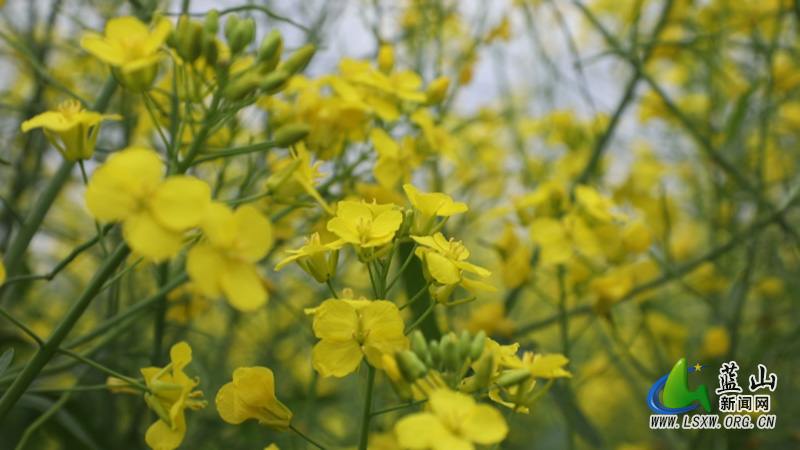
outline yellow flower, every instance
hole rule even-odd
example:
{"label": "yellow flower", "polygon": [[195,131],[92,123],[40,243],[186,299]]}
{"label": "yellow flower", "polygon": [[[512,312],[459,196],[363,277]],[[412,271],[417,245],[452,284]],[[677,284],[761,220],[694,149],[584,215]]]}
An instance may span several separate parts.
{"label": "yellow flower", "polygon": [[156,151],[141,147],[130,147],[115,154],[95,171],[86,190],[85,198],[88,209],[98,219],[108,221],[121,221],[123,236],[133,250],[155,261],[162,261],[177,253],[183,245],[183,231],[198,226],[204,216],[210,202],[210,190],[207,184],[195,178],[179,175],[171,176],[162,181],[164,166]]}
{"label": "yellow flower", "polygon": [[158,50],[166,40],[172,30],[172,23],[164,18],[158,19],[154,31],[150,31],[147,26],[136,18],[131,16],[110,19],[105,25],[105,36],[89,35],[82,38],[80,43],[82,48],[101,60],[109,64],[120,83],[135,92],[143,91],[149,89],[157,75],[158,63],[163,55]]}
{"label": "yellow flower", "polygon": [[[307,237],[305,240],[306,245],[297,250],[288,250],[292,255],[279,262],[275,268],[278,271],[287,264],[292,261],[296,261],[300,267],[315,278],[318,282],[323,283],[333,278],[336,272],[338,263],[339,248],[343,245],[343,241],[341,240],[326,244],[322,244],[320,238],[319,233],[314,232],[309,240]],[[327,252],[330,252],[330,256],[326,258]]]}
{"label": "yellow flower", "polygon": [[[68,161],[72,162],[82,159],[89,159],[93,153],[98,135],[100,123],[104,120],[122,120],[120,115],[105,115],[95,112],[85,111],[79,102],[71,99],[60,104],[56,111],[47,111],[23,122],[21,126],[23,133],[35,128],[42,128],[46,136]],[[60,138],[60,143],[56,140],[53,133]]]}
{"label": "yellow flower", "polygon": [[203,400],[197,400],[203,397],[202,391],[192,391],[199,383],[198,379],[190,379],[183,371],[184,367],[191,362],[191,349],[186,342],[181,342],[172,346],[170,351],[171,363],[163,368],[151,367],[140,370],[151,393],[145,394],[145,399],[149,407],[155,411],[160,418],[147,429],[145,438],[148,445],[155,450],[171,450],[176,448],[181,444],[186,432],[186,424],[184,414],[184,409],[201,410],[206,406],[207,402]]}
{"label": "yellow flower", "polygon": [[377,160],[373,172],[376,180],[383,186],[393,189],[399,181],[409,181],[413,170],[421,165],[421,159],[416,153],[414,139],[406,135],[399,145],[390,135],[380,128],[373,128],[370,133],[370,139],[377,154]]}
{"label": "yellow flower", "polygon": [[447,195],[440,193],[422,193],[411,184],[405,184],[403,187],[412,205],[420,214],[416,216],[412,228],[412,233],[421,235],[428,234],[434,224],[435,217],[439,216],[446,217],[465,212],[469,209],[466,204],[459,202],[455,202]]}
{"label": "yellow flower", "polygon": [[221,388],[216,397],[216,406],[221,418],[225,421],[232,424],[239,424],[249,419],[256,419],[261,426],[280,432],[287,431],[293,416],[292,412],[281,402],[275,397],[274,376],[270,369],[263,367],[240,367],[233,372],[233,381],[226,384]]}
{"label": "yellow flower", "polygon": [[338,205],[338,209],[335,217],[328,221],[327,229],[335,234],[346,242],[365,248],[376,247],[386,244],[393,239],[403,220],[402,214],[394,209],[394,204],[382,204],[347,201],[341,201]]}
{"label": "yellow flower", "polygon": [[343,300],[332,299],[324,301],[316,310],[313,325],[315,336],[321,340],[312,350],[312,364],[319,373],[326,377],[331,376],[342,377],[356,370],[365,355],[369,364],[379,369],[383,368],[382,354],[391,354],[397,349],[407,349],[409,345],[404,333],[404,324],[396,304],[383,300]]}
{"label": "yellow flower", "polygon": [[472,292],[476,289],[495,290],[492,286],[463,277],[462,273],[467,272],[476,274],[482,277],[488,277],[491,273],[485,269],[465,261],[469,256],[469,251],[463,245],[461,241],[455,241],[453,237],[448,241],[441,233],[437,233],[433,236],[411,236],[413,240],[422,245],[416,249],[415,253],[425,264],[426,274],[436,282],[445,285],[453,285],[460,284]]}
{"label": "yellow flower", "polygon": [[710,358],[716,358],[724,355],[729,351],[731,339],[728,330],[723,326],[714,326],[707,329],[704,334],[701,355]]}
{"label": "yellow flower", "polygon": [[256,208],[250,205],[243,205],[234,212],[224,204],[214,202],[210,206],[201,227],[208,240],[192,247],[187,254],[186,263],[187,272],[199,291],[210,297],[215,297],[224,292],[231,305],[242,311],[252,311],[263,305],[268,300],[267,293],[254,264],[265,256],[273,244],[271,224]]}
{"label": "yellow flower", "polygon": [[475,449],[475,444],[486,445],[494,444],[504,440],[508,432],[508,426],[499,412],[491,406],[477,403],[471,396],[443,389],[432,392],[429,398],[430,411],[412,414],[401,419],[395,426],[395,432],[402,448],[444,450],[457,449],[462,450]]}

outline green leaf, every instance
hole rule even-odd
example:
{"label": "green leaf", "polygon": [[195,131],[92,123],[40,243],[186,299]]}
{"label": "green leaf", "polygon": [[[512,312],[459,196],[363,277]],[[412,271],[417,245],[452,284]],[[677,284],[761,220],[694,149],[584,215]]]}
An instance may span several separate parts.
{"label": "green leaf", "polygon": [[0,357],[0,376],[2,376],[8,367],[11,363],[13,358],[14,350],[13,348],[8,348]]}

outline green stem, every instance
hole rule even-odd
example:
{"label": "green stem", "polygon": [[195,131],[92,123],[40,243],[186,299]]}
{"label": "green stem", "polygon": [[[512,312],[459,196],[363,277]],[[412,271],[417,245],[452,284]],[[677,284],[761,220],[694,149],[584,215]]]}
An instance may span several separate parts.
{"label": "green stem", "polygon": [[325,450],[325,447],[324,447],[320,444],[295,427],[295,426],[291,424],[290,423],[289,428],[293,431],[299,436],[314,446],[321,450]]}
{"label": "green stem", "polygon": [[414,303],[414,302],[420,298],[422,298],[423,294],[425,293],[432,283],[432,282],[429,281],[422,289],[409,300],[406,303],[399,307],[399,310],[402,310]]}
{"label": "green stem", "polygon": [[438,302],[432,301],[430,305],[426,311],[405,331],[405,335],[409,334],[415,329],[432,313]]}
{"label": "green stem", "polygon": [[359,442],[359,450],[367,450],[370,423],[372,415],[372,405],[374,385],[375,381],[376,369],[367,363],[368,370],[367,377],[367,381],[363,406],[362,411],[362,415],[361,428]]}
{"label": "green stem", "polygon": [[35,379],[41,370],[49,361],[58,349],[60,345],[99,292],[103,284],[114,272],[127,256],[130,250],[122,243],[101,265],[86,287],[54,329],[43,345],[36,351],[23,370],[0,400],[0,422],[5,418],[28,387]]}
{"label": "green stem", "polygon": [[372,412],[372,416],[375,416],[391,412],[425,403],[429,400],[427,399],[420,399],[422,400],[417,400],[402,404],[389,407]]}
{"label": "green stem", "polygon": [[329,278],[327,281],[326,279],[326,284],[328,287],[333,297],[333,298],[337,299],[339,298],[334,288],[331,280]]}
{"label": "green stem", "polygon": [[124,381],[134,387],[144,392],[148,392],[150,391],[148,387],[124,375],[119,373],[77,353],[66,349],[58,349],[63,353],[81,362],[106,374]]}

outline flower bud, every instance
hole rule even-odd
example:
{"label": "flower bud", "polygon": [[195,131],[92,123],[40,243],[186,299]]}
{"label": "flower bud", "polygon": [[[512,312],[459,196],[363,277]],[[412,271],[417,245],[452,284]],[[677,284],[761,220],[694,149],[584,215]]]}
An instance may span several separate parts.
{"label": "flower bud", "polygon": [[436,105],[443,101],[447,93],[450,83],[450,78],[443,76],[432,81],[428,86],[425,93],[427,98],[427,105]]}
{"label": "flower bud", "polygon": [[478,389],[484,389],[488,386],[494,371],[495,365],[494,354],[488,354],[487,356],[480,359],[475,370],[475,382]]}
{"label": "flower bud", "polygon": [[486,341],[486,331],[480,330],[473,339],[470,347],[469,356],[473,361],[477,361],[481,357]]}
{"label": "flower bud", "polygon": [[387,44],[385,44],[380,47],[377,58],[379,70],[385,74],[389,74],[392,70],[394,66],[395,62],[394,54],[394,50],[392,46]]}
{"label": "flower bud", "polygon": [[422,332],[416,329],[412,336],[410,345],[413,352],[418,356],[421,361],[426,361],[429,357],[428,347]]}
{"label": "flower bud", "polygon": [[504,373],[497,379],[496,383],[499,387],[504,388],[511,386],[517,385],[529,379],[532,375],[531,371],[528,369],[516,369],[514,370],[509,370]]}
{"label": "flower bud", "polygon": [[442,337],[440,344],[441,352],[445,370],[452,372],[456,372],[459,368],[458,350],[452,332]]}
{"label": "flower bud", "polygon": [[215,36],[218,31],[219,27],[219,13],[214,8],[207,13],[204,23],[204,30],[207,34],[211,36]]}
{"label": "flower bud", "polygon": [[470,353],[470,349],[472,342],[472,337],[468,330],[463,330],[459,338],[457,347],[459,359],[463,361],[468,357]]}
{"label": "flower bud", "polygon": [[269,73],[260,80],[259,88],[271,94],[280,91],[285,87],[286,83],[291,75],[286,70],[278,69]]}
{"label": "flower bud", "polygon": [[198,22],[190,20],[188,15],[184,14],[179,18],[177,26],[173,34],[175,38],[174,47],[177,52],[182,59],[187,62],[192,63],[201,55],[203,48],[204,30],[203,25]]}
{"label": "flower bud", "polygon": [[316,47],[312,44],[308,44],[298,49],[288,58],[284,61],[281,67],[289,73],[294,74],[303,70],[308,64],[316,52]]}
{"label": "flower bud", "polygon": [[398,366],[405,380],[412,383],[427,373],[428,369],[422,361],[417,356],[413,351],[405,350],[396,354],[396,358]]}
{"label": "flower bud", "polygon": [[439,342],[435,341],[436,340],[431,340],[428,346],[429,352],[431,359],[431,363],[432,361],[431,367],[436,370],[440,370],[442,361],[441,354],[440,346]]}
{"label": "flower bud", "polygon": [[226,39],[230,41],[236,29],[238,28],[239,20],[238,16],[234,15],[231,15],[226,22],[224,31]]}
{"label": "flower bud", "polygon": [[229,100],[236,101],[240,100],[255,91],[258,86],[259,82],[258,76],[254,73],[248,72],[242,75],[229,84],[225,90],[224,94]]}
{"label": "flower bud", "polygon": [[266,62],[265,72],[268,72],[274,69],[279,61],[280,56],[283,44],[282,38],[279,30],[275,29],[266,36],[262,41],[258,49],[257,62]]}
{"label": "flower bud", "polygon": [[382,359],[384,370],[395,394],[404,402],[412,401],[413,396],[413,392],[409,383],[404,379],[398,366],[396,358],[388,354],[383,354]]}
{"label": "flower bud", "polygon": [[106,388],[113,393],[122,393],[135,394],[137,395],[141,393],[141,391],[131,387],[130,383],[122,379],[115,377],[108,377],[106,383]]}
{"label": "flower bud", "polygon": [[297,123],[299,124],[291,124],[285,125],[280,128],[274,133],[273,138],[276,147],[282,148],[286,148],[305,138],[309,133],[311,128],[307,125]]}

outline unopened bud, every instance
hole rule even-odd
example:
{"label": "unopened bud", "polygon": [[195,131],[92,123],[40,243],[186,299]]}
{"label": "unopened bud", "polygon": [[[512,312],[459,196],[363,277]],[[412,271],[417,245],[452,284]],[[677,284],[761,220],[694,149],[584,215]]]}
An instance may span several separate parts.
{"label": "unopened bud", "polygon": [[282,38],[279,30],[275,29],[266,36],[262,41],[258,49],[257,62],[264,62],[272,60],[277,55],[279,56],[280,50],[282,46]]}
{"label": "unopened bud", "polygon": [[108,377],[106,381],[106,385],[107,389],[113,393],[117,393],[140,394],[141,391],[131,387],[130,383],[128,381],[115,377]]}
{"label": "unopened bud", "polygon": [[463,361],[469,356],[470,352],[470,348],[472,341],[472,337],[468,330],[463,330],[459,338],[457,347],[458,351],[459,359]]}
{"label": "unopened bud", "polygon": [[483,352],[485,346],[486,340],[486,332],[482,330],[475,335],[470,346],[470,351],[469,356],[473,361],[477,361],[481,356]]}
{"label": "unopened bud", "polygon": [[532,375],[531,371],[528,369],[516,369],[514,370],[510,370],[501,375],[497,380],[496,383],[499,387],[504,388],[511,386],[517,385],[529,379]]}
{"label": "unopened bud", "polygon": [[312,44],[308,44],[298,49],[288,58],[284,61],[281,67],[289,73],[294,74],[303,70],[308,64],[310,62],[316,51],[316,47]]}
{"label": "unopened bud", "polygon": [[276,147],[282,148],[286,148],[305,138],[310,133],[310,126],[303,124],[289,124],[283,126],[276,131],[272,137]]}
{"label": "unopened bud", "polygon": [[494,355],[490,354],[485,357],[480,359],[475,370],[475,378],[478,389],[484,389],[488,386],[494,371]]}
{"label": "unopened bud", "polygon": [[456,372],[459,368],[458,349],[452,334],[447,334],[440,340],[440,346],[445,370],[452,372]]}
{"label": "unopened bud", "polygon": [[226,22],[225,27],[225,31],[224,29],[226,39],[231,40],[234,32],[238,27],[239,22],[239,18],[235,15],[231,15]]}
{"label": "unopened bud", "polygon": [[385,74],[389,74],[392,70],[394,66],[395,62],[394,54],[394,50],[392,46],[387,44],[385,44],[380,47],[377,58],[379,70]]}
{"label": "unopened bud", "polygon": [[442,361],[441,354],[440,343],[434,340],[430,340],[428,347],[432,362],[431,367],[437,370],[440,370]]}
{"label": "unopened bud", "polygon": [[204,31],[211,36],[215,36],[218,31],[219,27],[219,14],[216,10],[212,9],[207,14],[204,23]]}
{"label": "unopened bud", "polygon": [[412,336],[410,345],[412,350],[422,361],[426,361],[429,357],[429,353],[427,343],[422,332],[416,329]]}
{"label": "unopened bud", "polygon": [[204,29],[202,25],[198,22],[191,20],[188,15],[183,14],[179,19],[177,26],[173,34],[176,38],[175,43],[175,48],[181,58],[185,61],[191,63],[195,61],[201,54],[203,50]]}
{"label": "unopened bud", "polygon": [[427,104],[430,105],[434,105],[439,103],[444,100],[445,97],[450,84],[450,78],[442,76],[432,81],[428,86],[426,90]]}
{"label": "unopened bud", "polygon": [[398,366],[405,380],[412,383],[427,373],[428,369],[422,361],[417,356],[414,352],[407,350],[396,353],[396,358]]}
{"label": "unopened bud", "polygon": [[256,74],[248,72],[244,74],[232,82],[225,90],[225,96],[232,101],[237,101],[242,99],[254,91],[258,86],[259,80]]}
{"label": "unopened bud", "polygon": [[262,78],[259,85],[260,89],[269,93],[274,93],[282,89],[291,75],[286,70],[278,69],[271,72]]}

